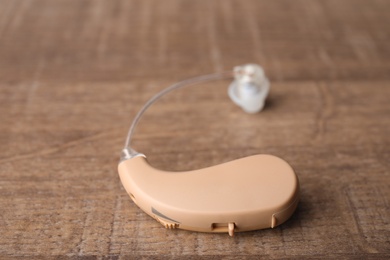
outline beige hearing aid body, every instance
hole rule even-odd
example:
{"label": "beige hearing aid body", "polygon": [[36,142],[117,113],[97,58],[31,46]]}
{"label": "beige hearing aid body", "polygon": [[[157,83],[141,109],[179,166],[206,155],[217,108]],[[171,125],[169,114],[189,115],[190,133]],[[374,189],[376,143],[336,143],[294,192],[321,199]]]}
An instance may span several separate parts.
{"label": "beige hearing aid body", "polygon": [[[144,155],[136,152],[131,147],[131,137],[140,118],[147,108],[162,96],[176,89],[208,81],[232,76],[231,73],[218,73],[198,77],[177,83],[162,91],[151,98],[137,114],[129,130],[118,168],[119,175],[123,185],[135,204],[166,227],[171,229],[176,228],[205,232],[227,232],[232,236],[237,232],[274,227],[283,223],[292,215],[297,206],[299,198],[299,184],[298,179],[291,166],[285,161],[275,156],[262,154],[247,157],[207,168],[184,172],[169,172],[156,169],[151,166]],[[234,69],[235,81],[229,86],[229,97],[247,113],[256,113],[262,109],[269,90],[269,83],[259,65],[249,64]]]}
{"label": "beige hearing aid body", "polygon": [[298,180],[293,170],[288,163],[277,157],[270,155],[255,155],[215,166],[187,172],[169,172],[158,170],[152,167],[142,155],[124,161],[119,164],[119,173],[122,183],[132,199],[139,207],[162,224],[167,228],[178,228],[196,231],[209,232],[229,232],[230,236],[235,232],[246,231],[274,227],[286,221],[292,214],[297,206],[299,195]]}

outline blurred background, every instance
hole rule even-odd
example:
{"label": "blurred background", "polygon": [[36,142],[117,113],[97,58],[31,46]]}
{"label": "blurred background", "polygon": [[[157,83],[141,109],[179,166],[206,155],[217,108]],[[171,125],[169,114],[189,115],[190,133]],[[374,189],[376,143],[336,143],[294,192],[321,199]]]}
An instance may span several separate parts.
{"label": "blurred background", "polygon": [[366,1],[362,0],[326,1],[285,0],[269,1],[175,1],[171,0],[165,1],[46,1],[42,0],[20,1],[7,1],[1,0],[1,78],[8,81],[34,78],[70,81],[113,80],[128,80],[136,78],[166,78],[183,77],[223,70],[230,70],[233,66],[250,61],[260,63],[265,67],[269,76],[275,81],[291,80],[362,79],[373,78],[378,80],[388,78],[388,67],[384,66],[389,61],[388,39],[389,35],[388,0]]}

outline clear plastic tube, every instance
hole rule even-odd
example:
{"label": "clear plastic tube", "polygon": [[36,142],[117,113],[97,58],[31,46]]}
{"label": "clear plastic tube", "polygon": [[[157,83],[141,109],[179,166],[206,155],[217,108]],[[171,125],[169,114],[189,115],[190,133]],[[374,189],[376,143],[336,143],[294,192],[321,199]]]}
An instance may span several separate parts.
{"label": "clear plastic tube", "polygon": [[133,120],[128,132],[123,150],[122,149],[121,161],[137,156],[144,156],[141,154],[132,149],[131,144],[132,138],[136,127],[140,119],[149,107],[162,97],[167,94],[177,89],[202,83],[210,81],[234,77],[232,71],[227,71],[223,72],[205,75],[192,78],[176,83],[168,87],[155,95],[145,103],[146,104],[142,107]]}

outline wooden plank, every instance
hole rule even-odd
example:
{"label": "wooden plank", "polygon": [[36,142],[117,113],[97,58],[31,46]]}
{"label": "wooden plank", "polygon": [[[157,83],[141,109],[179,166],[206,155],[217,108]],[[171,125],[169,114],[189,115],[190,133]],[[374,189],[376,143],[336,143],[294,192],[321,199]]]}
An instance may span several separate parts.
{"label": "wooden plank", "polygon": [[[0,256],[6,257],[44,258],[106,256],[116,258],[142,257],[147,258],[232,258],[237,255],[243,258],[390,258],[389,200],[390,196],[390,101],[389,2],[381,0],[313,1],[246,1],[185,1],[179,0],[157,1],[47,1],[0,0],[0,238]],[[119,154],[131,119],[149,97],[173,83],[192,76],[230,69],[246,62],[261,63],[271,80],[271,92],[264,111],[257,115],[246,115],[229,101],[225,90],[230,81],[224,80],[178,91],[156,103],[142,120],[135,135],[134,146],[146,155],[154,167],[169,170],[189,170],[213,165],[256,153],[271,153],[286,159],[295,169],[300,179],[302,196],[297,211],[288,222],[273,229],[235,234],[234,239],[225,234],[197,233],[179,230],[166,230],[134,205],[120,183],[116,170]]]}

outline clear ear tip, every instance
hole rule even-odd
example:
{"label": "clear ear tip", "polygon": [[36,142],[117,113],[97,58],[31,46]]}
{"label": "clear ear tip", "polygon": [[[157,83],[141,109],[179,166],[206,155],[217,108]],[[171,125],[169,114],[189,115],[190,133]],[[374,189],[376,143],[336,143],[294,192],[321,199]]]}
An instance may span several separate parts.
{"label": "clear ear tip", "polygon": [[259,112],[263,109],[265,102],[269,92],[270,85],[268,80],[265,75],[263,69],[259,65],[255,64],[245,64],[247,65],[238,66],[234,68],[234,76],[235,80],[230,84],[228,91],[229,96],[233,102],[242,108],[245,112],[250,113],[255,113]]}

